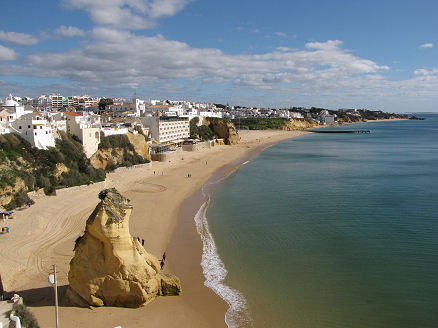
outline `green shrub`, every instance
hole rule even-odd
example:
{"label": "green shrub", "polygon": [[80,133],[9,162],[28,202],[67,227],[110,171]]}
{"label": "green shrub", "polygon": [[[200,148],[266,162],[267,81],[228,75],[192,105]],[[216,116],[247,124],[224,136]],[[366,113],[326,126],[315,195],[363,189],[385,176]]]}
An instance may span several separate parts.
{"label": "green shrub", "polygon": [[14,194],[13,198],[8,204],[4,206],[6,210],[12,210],[16,208],[21,207],[30,203],[32,204],[35,202],[29,198],[27,194],[24,190],[21,190]]}
{"label": "green shrub", "polygon": [[214,133],[209,126],[203,125],[202,125],[198,127],[198,133],[201,139],[201,140],[205,141],[206,140],[212,140],[214,137]]}
{"label": "green shrub", "polygon": [[22,326],[22,327],[31,328],[38,328],[40,327],[33,313],[28,310],[27,307],[23,304],[18,304],[14,303],[13,305],[12,312],[17,316],[20,318],[20,322]]}
{"label": "green shrub", "polygon": [[[47,150],[41,150],[32,146],[25,140],[13,134],[8,134],[0,135],[0,157],[2,161],[8,163],[8,170],[2,170],[0,173],[0,187],[11,186],[15,186],[17,178],[22,178],[29,191],[35,188],[43,188],[46,194],[52,194],[55,188],[59,188],[101,181],[105,180],[105,170],[96,170],[90,163],[83,152],[83,148],[81,142],[76,138],[61,131],[59,136],[62,138],[56,140],[56,146]],[[55,174],[56,163],[62,163],[68,168],[68,172],[57,178]],[[15,195],[13,201],[8,204],[8,208],[12,209],[23,204],[22,195]]]}
{"label": "green shrub", "polygon": [[132,151],[134,150],[134,146],[130,143],[129,138],[125,135],[116,135],[104,136],[102,132],[101,137],[101,141],[99,145],[99,149],[103,149],[118,148],[127,149]]}

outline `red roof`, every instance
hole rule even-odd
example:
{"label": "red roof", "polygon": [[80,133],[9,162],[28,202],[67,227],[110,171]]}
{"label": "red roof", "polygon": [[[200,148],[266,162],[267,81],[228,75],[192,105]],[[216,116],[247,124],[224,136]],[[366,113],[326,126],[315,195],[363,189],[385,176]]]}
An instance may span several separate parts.
{"label": "red roof", "polygon": [[65,112],[65,114],[72,116],[81,116],[83,115],[75,112]]}

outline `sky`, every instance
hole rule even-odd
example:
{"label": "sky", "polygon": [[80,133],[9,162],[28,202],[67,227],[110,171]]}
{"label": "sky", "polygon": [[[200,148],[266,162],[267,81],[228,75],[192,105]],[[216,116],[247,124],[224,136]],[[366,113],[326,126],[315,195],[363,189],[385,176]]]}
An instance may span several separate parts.
{"label": "sky", "polygon": [[0,97],[4,98],[10,93],[17,96],[37,97],[42,94],[60,93],[65,96],[85,94],[95,96],[131,98],[135,94],[141,99],[164,99],[200,101],[234,105],[279,108],[295,106],[331,108],[363,108],[393,112],[438,111],[438,0],[369,0],[365,1],[329,0],[286,1],[282,0],[100,0],[15,0],[0,2]]}

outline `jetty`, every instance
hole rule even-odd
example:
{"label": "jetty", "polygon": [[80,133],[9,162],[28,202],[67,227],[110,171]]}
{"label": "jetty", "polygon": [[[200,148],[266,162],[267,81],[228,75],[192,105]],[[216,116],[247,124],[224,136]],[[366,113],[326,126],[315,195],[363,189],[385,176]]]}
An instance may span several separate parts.
{"label": "jetty", "polygon": [[316,130],[307,130],[307,131],[315,133],[349,133],[366,134],[370,134],[370,130],[333,130],[323,129],[320,129]]}

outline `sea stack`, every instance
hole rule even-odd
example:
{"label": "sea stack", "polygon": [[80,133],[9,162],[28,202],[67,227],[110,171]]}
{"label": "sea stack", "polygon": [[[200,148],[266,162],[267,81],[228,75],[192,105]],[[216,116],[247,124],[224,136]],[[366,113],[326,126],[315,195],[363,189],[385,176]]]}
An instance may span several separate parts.
{"label": "sea stack", "polygon": [[181,293],[180,279],[175,276],[161,272],[159,260],[147,252],[136,238],[131,236],[129,230],[129,219],[133,207],[128,199],[121,195],[116,188],[102,190],[99,194],[100,202],[87,220],[85,233],[75,241],[75,254],[70,263],[70,269],[68,274],[69,286],[66,297],[74,304],[81,306],[102,306],[139,307],[153,300],[156,296],[177,295]]}

